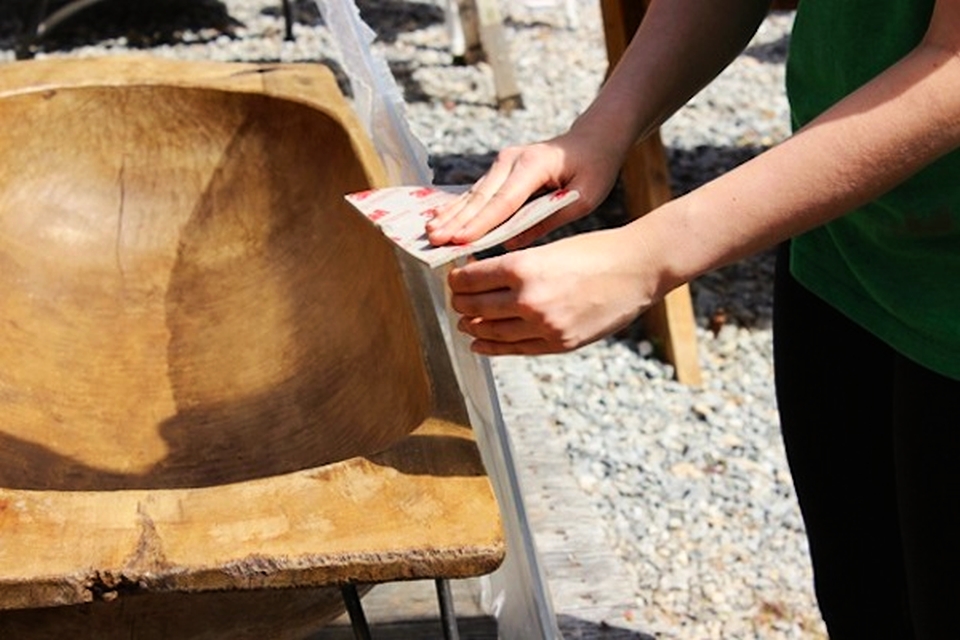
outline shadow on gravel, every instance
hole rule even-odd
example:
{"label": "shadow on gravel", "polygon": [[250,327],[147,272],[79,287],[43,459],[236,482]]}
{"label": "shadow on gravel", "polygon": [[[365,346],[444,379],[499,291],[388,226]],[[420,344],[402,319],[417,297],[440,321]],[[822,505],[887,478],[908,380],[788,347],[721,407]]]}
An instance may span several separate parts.
{"label": "shadow on gravel", "polygon": [[588,639],[593,638],[607,640],[656,640],[653,635],[608,624],[604,622],[599,623],[580,619],[569,615],[560,614],[557,619],[561,632],[567,638],[577,638]]}
{"label": "shadow on gravel", "polygon": [[431,96],[415,78],[413,73],[424,67],[410,61],[387,60],[387,64],[396,83],[402,92],[404,100],[407,104],[422,102],[430,102]]}
{"label": "shadow on gravel", "polygon": [[[761,62],[773,64],[781,64],[785,62],[788,54],[790,35],[786,34],[779,39],[773,42],[765,43],[747,48],[744,53]],[[783,14],[789,14],[795,11],[792,9],[773,9],[772,13]]]}
{"label": "shadow on gravel", "polygon": [[429,91],[416,79],[416,72],[426,68],[439,69],[448,69],[459,63],[452,62],[448,65],[443,64],[433,65],[423,65],[407,60],[387,60],[392,76],[400,89],[407,104],[420,103],[441,102],[449,108],[457,106],[469,106],[485,108],[494,108],[493,100],[477,99],[471,100],[465,99],[455,91],[447,95],[439,96],[434,92]]}
{"label": "shadow on gravel", "polygon": [[[306,25],[312,27],[320,26],[324,24],[323,17],[317,4],[314,0],[294,0],[290,2],[292,14],[293,23]],[[275,4],[268,6],[261,10],[261,14],[275,18],[279,20],[284,20],[282,0],[277,0]]]}
{"label": "shadow on gravel", "polygon": [[745,55],[749,56],[761,62],[771,64],[782,64],[786,61],[789,45],[789,36],[783,36],[778,40],[749,47],[744,51]]}
{"label": "shadow on gravel", "polygon": [[561,29],[566,28],[561,25],[562,17],[555,21],[549,19],[531,18],[520,19],[509,15],[504,17],[503,21],[503,25],[508,28],[518,31],[541,29]]}
{"label": "shadow on gravel", "polygon": [[[225,34],[230,35],[241,24],[231,17],[224,3],[219,0],[153,0],[135,3],[124,0],[105,0],[76,12],[34,43],[35,50],[45,52],[66,51],[85,46],[95,45],[103,41],[124,37],[128,48],[142,49],[164,44],[172,44],[182,41],[184,33],[193,32],[192,42],[203,42]],[[14,43],[20,38],[27,20],[31,2],[0,2],[0,43]],[[48,16],[67,3],[62,2],[50,2]]]}
{"label": "shadow on gravel", "polygon": [[[65,52],[119,38],[127,38],[123,49],[146,50],[156,46],[182,43],[201,44],[223,36],[233,37],[235,29],[244,25],[231,16],[226,5],[220,0],[151,0],[142,4],[121,0],[105,0],[78,11],[34,44],[35,52]],[[11,2],[0,0],[0,49],[15,50],[23,28],[26,5],[33,0]],[[292,3],[295,22],[312,26],[322,24],[322,17],[314,0],[297,0]],[[331,68],[341,90],[348,98],[352,97],[349,79],[339,62],[332,58],[319,58],[313,61]],[[274,64],[283,62],[279,57],[259,57],[245,56],[243,62],[258,64]],[[263,14],[274,16],[282,23],[283,17],[281,0],[276,0],[276,8],[265,7]],[[62,6],[63,2],[51,2],[49,13]]]}
{"label": "shadow on gravel", "polygon": [[445,22],[445,14],[443,8],[439,6],[410,2],[403,0],[357,0],[357,5],[360,11],[361,18],[376,32],[378,40],[388,44],[395,42],[400,34],[407,33],[427,28]]}

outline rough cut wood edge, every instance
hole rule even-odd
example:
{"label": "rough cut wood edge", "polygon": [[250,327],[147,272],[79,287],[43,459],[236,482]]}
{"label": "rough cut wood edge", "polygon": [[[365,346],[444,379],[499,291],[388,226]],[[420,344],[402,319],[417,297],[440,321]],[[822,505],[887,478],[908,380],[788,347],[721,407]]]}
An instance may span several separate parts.
{"label": "rough cut wood edge", "polygon": [[409,438],[383,454],[276,477],[218,487],[194,489],[99,492],[49,492],[0,489],[0,525],[5,545],[0,555],[0,610],[76,604],[136,593],[190,592],[324,586],[346,583],[375,583],[438,577],[461,578],[490,573],[500,565],[505,551],[498,509],[469,427],[429,420]]}

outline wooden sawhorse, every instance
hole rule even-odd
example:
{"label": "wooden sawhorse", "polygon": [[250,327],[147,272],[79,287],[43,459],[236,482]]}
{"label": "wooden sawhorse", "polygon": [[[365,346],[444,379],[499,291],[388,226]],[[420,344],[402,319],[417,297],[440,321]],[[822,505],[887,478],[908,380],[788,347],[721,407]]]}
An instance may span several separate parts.
{"label": "wooden sawhorse", "polygon": [[[684,285],[669,293],[664,300],[643,314],[644,325],[651,338],[662,348],[665,358],[674,365],[678,382],[698,386],[702,379],[698,356],[695,320],[688,286]],[[632,147],[621,173],[621,178],[628,216],[636,218],[672,199],[666,156],[660,135],[658,131]],[[606,45],[610,69],[619,60],[644,16],[649,0],[601,0]]]}

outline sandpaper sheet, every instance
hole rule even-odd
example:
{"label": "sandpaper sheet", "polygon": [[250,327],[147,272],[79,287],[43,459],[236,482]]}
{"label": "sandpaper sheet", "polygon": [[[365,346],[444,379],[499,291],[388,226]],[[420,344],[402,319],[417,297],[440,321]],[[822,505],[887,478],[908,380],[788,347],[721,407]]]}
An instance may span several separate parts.
{"label": "sandpaper sheet", "polygon": [[426,235],[425,223],[435,215],[438,208],[453,200],[469,186],[399,186],[353,193],[346,196],[346,200],[375,225],[392,241],[405,251],[434,269],[452,261],[496,246],[516,236],[579,198],[579,193],[574,190],[557,190],[538,197],[528,202],[506,221],[476,241],[465,244],[431,245]]}

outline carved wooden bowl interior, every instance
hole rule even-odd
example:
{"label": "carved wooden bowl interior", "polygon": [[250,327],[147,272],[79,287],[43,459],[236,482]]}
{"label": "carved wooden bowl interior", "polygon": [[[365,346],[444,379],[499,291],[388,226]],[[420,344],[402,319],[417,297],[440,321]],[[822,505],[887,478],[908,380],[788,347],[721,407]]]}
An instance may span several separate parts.
{"label": "carved wooden bowl interior", "polygon": [[[400,442],[431,417],[435,402],[423,341],[397,259],[379,232],[347,207],[343,194],[383,184],[382,169],[360,135],[330,74],[214,65],[94,61],[85,64],[15,63],[0,80],[0,436],[0,532],[12,566],[14,553],[31,553],[49,536],[51,546],[89,544],[63,520],[95,527],[89,537],[112,535],[131,523],[130,544],[77,555],[73,567],[52,556],[32,575],[0,577],[0,610],[108,600],[126,592],[235,589],[250,557],[294,558],[317,532],[306,525],[294,543],[272,549],[257,527],[273,527],[257,509],[318,509],[297,482],[322,468],[369,485],[370,458]],[[287,604],[280,617],[316,620],[340,606],[322,589],[303,589],[268,597]],[[265,586],[306,586],[351,575],[303,576],[310,562],[278,572],[279,560],[260,571]],[[194,599],[172,592],[202,612],[235,603],[233,609],[264,617],[245,593]],[[50,609],[8,613],[8,631],[21,630],[22,616],[51,621]],[[221,525],[217,539],[173,527],[184,518],[202,521],[207,533]],[[247,637],[234,629],[224,636],[181,629],[147,637]],[[195,536],[190,563],[169,557],[185,536]],[[484,479],[473,449],[466,447],[468,477]],[[235,539],[240,547],[232,556],[217,547]],[[451,433],[472,446],[467,428]],[[28,529],[40,517],[48,529]],[[27,542],[9,543],[20,530]],[[312,516],[283,513],[289,521]],[[108,601],[84,606],[110,608]]]}
{"label": "carved wooden bowl interior", "polygon": [[429,389],[406,293],[388,245],[342,201],[345,191],[368,184],[363,169],[339,123],[303,106],[265,96],[170,87],[74,88],[7,98],[3,103],[4,142],[0,148],[3,188],[0,192],[0,356],[4,421],[0,437],[0,486],[26,489],[95,490],[205,486],[245,480],[312,467],[379,450],[413,430],[427,416]]}

